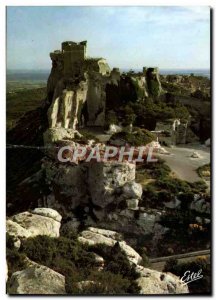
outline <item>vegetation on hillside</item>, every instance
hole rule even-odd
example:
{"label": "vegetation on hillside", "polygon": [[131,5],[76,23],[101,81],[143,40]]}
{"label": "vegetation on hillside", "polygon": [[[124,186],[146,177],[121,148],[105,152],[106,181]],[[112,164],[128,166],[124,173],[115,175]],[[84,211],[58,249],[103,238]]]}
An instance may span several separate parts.
{"label": "vegetation on hillside", "polygon": [[131,145],[132,146],[144,146],[148,144],[154,140],[155,138],[154,134],[153,134],[149,131],[145,129],[142,129],[134,127],[132,131],[132,132],[124,130],[124,131],[117,133],[113,134],[111,137],[111,143],[115,140],[121,140]]}
{"label": "vegetation on hillside", "polygon": [[206,164],[202,166],[197,169],[197,172],[201,178],[210,178],[211,174],[211,167],[210,163],[208,164]]}
{"label": "vegetation on hillside", "polygon": [[[196,274],[200,273],[201,278],[197,280],[192,281],[188,283],[190,294],[210,294],[211,292],[211,269],[210,264],[205,256],[201,256],[203,257],[198,257],[197,259],[186,262],[178,263],[177,260],[172,259],[168,260],[165,266],[163,271],[166,272],[170,272],[178,276],[184,280],[190,275],[188,274]],[[183,275],[185,274],[186,276]]]}
{"label": "vegetation on hillside", "polygon": [[[165,164],[163,160],[159,159],[159,161],[155,163],[141,165],[137,168],[136,177],[136,182],[142,184],[143,188],[142,198],[139,203],[139,206],[143,207],[147,210],[151,210],[155,209],[163,212],[159,222],[163,227],[168,229],[160,242],[154,252],[154,256],[169,255],[172,249],[172,253],[183,253],[197,250],[198,249],[202,250],[204,246],[208,248],[208,244],[211,237],[210,221],[202,224],[197,224],[197,217],[208,220],[209,216],[208,214],[195,212],[190,209],[190,204],[194,199],[194,194],[201,195],[206,202],[210,201],[209,197],[206,193],[206,189],[207,187],[204,181],[202,181],[191,183],[174,177],[169,167]],[[165,206],[165,203],[175,203],[177,197],[178,201],[180,201],[175,209],[170,209]],[[143,246],[150,248],[152,248],[151,239],[143,241]]]}
{"label": "vegetation on hillside", "polygon": [[10,129],[15,126],[16,122],[27,112],[35,109],[41,105],[46,96],[46,88],[38,88],[36,89],[26,89],[14,92],[7,93],[6,96],[6,106],[7,130]]}
{"label": "vegetation on hillside", "polygon": [[[79,243],[76,236],[70,235],[69,237],[65,236],[57,238],[53,238],[46,236],[39,236],[23,241],[20,250],[14,249],[12,239],[7,235],[7,258],[9,269],[9,276],[16,271],[26,268],[26,257],[33,261],[46,266],[59,273],[65,276],[67,294],[78,294],[83,293],[88,294],[92,293],[97,294],[136,294],[139,292],[139,288],[135,281],[137,274],[133,266],[130,265],[124,253],[117,244],[112,247],[108,247],[102,244],[92,247],[85,245]],[[95,259],[95,253],[102,254],[105,260],[105,264],[103,270],[99,270],[99,266]],[[83,290],[80,289],[78,283],[85,280],[95,282],[94,285],[91,285]]]}

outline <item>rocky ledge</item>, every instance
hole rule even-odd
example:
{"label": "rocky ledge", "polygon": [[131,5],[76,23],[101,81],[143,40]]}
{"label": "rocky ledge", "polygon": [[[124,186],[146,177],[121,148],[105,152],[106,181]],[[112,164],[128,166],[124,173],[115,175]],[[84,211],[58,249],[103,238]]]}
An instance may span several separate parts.
{"label": "rocky ledge", "polygon": [[[188,287],[182,284],[181,280],[176,276],[170,273],[163,273],[141,266],[142,262],[142,257],[130,246],[123,240],[121,234],[114,231],[91,227],[89,227],[79,232],[78,237],[78,242],[81,245],[95,246],[96,245],[110,246],[112,247],[118,245],[118,249],[124,253],[130,265],[134,267],[138,275],[136,282],[140,290],[139,294],[181,294],[188,293]],[[46,266],[36,263],[25,256],[25,267],[21,267],[8,278],[7,287],[9,294],[66,294],[65,285],[65,276],[57,272]],[[13,216],[7,220],[7,233],[15,241],[14,246],[19,248],[22,246],[22,242],[38,235],[53,237],[58,238],[61,224],[61,216],[57,211],[47,208],[37,208],[30,212],[24,212]],[[80,293],[84,292],[88,285],[95,284],[94,281],[81,281],[76,283]],[[103,271],[104,258],[94,253],[95,261],[101,265],[97,272]]]}

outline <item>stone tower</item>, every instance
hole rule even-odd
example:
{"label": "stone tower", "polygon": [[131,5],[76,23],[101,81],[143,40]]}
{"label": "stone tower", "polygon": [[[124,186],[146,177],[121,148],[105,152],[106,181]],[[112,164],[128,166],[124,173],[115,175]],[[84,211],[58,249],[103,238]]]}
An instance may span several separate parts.
{"label": "stone tower", "polygon": [[68,77],[69,76],[78,76],[83,68],[81,67],[83,64],[86,58],[86,53],[87,41],[83,41],[79,43],[74,42],[70,41],[67,41],[62,43],[62,50],[64,66],[64,76]]}

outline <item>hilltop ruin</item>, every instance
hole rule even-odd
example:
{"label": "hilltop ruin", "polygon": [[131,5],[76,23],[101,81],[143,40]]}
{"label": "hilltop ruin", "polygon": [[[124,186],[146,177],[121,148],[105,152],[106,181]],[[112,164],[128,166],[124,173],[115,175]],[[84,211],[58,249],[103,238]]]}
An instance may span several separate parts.
{"label": "hilltop ruin", "polygon": [[87,46],[86,40],[79,43],[68,41],[62,43],[62,49],[50,53],[50,57],[52,61],[52,67],[47,86],[47,98],[51,105],[49,111],[49,124],[51,128],[61,127],[74,129],[78,126],[104,126],[107,111],[115,106],[119,106],[124,102],[126,93],[128,98],[138,97],[142,100],[152,94],[158,96],[161,91],[161,86],[157,68],[143,68],[144,71],[136,74],[132,72],[127,74],[123,73],[121,74],[119,68],[114,68],[111,70],[105,58],[90,58],[86,56]]}

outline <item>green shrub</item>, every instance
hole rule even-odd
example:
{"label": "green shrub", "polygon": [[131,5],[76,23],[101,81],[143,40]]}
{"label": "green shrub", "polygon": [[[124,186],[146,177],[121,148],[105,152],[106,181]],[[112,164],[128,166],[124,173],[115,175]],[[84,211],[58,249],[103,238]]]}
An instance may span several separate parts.
{"label": "green shrub", "polygon": [[170,192],[171,193],[177,194],[178,193],[183,192],[185,193],[190,191],[191,189],[189,183],[180,179],[174,178],[166,178],[162,179],[161,177],[156,183],[157,187],[164,189]]}
{"label": "green shrub", "polygon": [[77,240],[78,235],[76,230],[74,228],[74,230],[70,228],[69,229],[66,225],[64,228],[64,225],[61,229],[60,227],[60,234],[61,236],[71,240],[75,240],[73,241]]}
{"label": "green shrub", "polygon": [[149,183],[151,184],[146,185],[143,189],[142,198],[139,203],[140,206],[142,206],[150,208],[162,208],[164,207],[163,200],[162,202],[159,196],[160,196],[153,182],[153,184]]}
{"label": "green shrub", "polygon": [[14,272],[19,271],[26,268],[26,264],[25,260],[26,256],[25,254],[21,253],[16,249],[14,249],[6,248],[6,256],[8,268],[8,277],[10,277]]}
{"label": "green shrub", "polygon": [[178,197],[178,198],[181,202],[181,208],[184,212],[184,210],[188,210],[191,203],[194,199],[194,193],[190,191],[191,192],[183,193],[179,194]]}
{"label": "green shrub", "polygon": [[173,273],[178,263],[177,259],[173,258],[169,258],[171,259],[167,260],[163,270],[163,272],[169,272]]}
{"label": "green shrub", "polygon": [[153,141],[155,138],[155,136],[149,131],[145,129],[134,128],[132,133],[125,131],[113,134],[111,138],[112,140],[119,139],[124,140],[126,144],[127,143],[133,146],[144,146],[149,143]]}
{"label": "green shrub", "polygon": [[94,246],[89,247],[89,251],[93,251],[99,255],[101,255],[105,260],[105,265],[104,269],[115,274],[119,274],[129,279],[134,280],[138,278],[138,275],[133,265],[132,267],[125,254],[121,249],[118,243],[118,242],[112,247],[110,247],[103,244],[99,244]]}
{"label": "green shrub", "polygon": [[210,163],[208,164],[206,164],[202,166],[197,169],[197,172],[201,178],[204,177],[210,177],[211,170],[211,166]]}
{"label": "green shrub", "polygon": [[210,264],[207,260],[206,257],[201,257],[194,260],[192,260],[188,262],[178,263],[176,262],[178,261],[167,261],[163,271],[168,272],[170,272],[180,277],[184,277],[183,276],[186,271],[190,271],[190,275],[192,272],[196,273],[200,270],[202,270],[201,274],[203,275],[203,278],[192,282],[188,284],[189,290],[191,294],[210,294],[211,292],[211,269]]}
{"label": "green shrub", "polygon": [[[36,237],[27,239],[22,243],[21,251],[25,253],[32,260],[56,270],[58,269],[60,273],[66,276],[68,273],[73,272],[75,268],[96,268],[95,259],[93,254],[86,251],[85,247],[76,241],[63,237],[57,238],[53,238],[45,236],[38,236]],[[64,267],[68,265],[68,268]],[[61,263],[61,265],[58,264]]]}
{"label": "green shrub", "polygon": [[208,187],[206,183],[202,180],[192,183],[190,183],[191,188],[194,193],[202,193],[206,192],[207,187]]}
{"label": "green shrub", "polygon": [[[131,284],[131,283],[128,279],[124,278],[119,274],[114,274],[110,272],[106,271],[103,271],[99,272],[91,272],[91,273],[88,278],[89,284],[82,289],[79,288],[77,283],[75,282],[73,278],[68,278],[66,284],[66,290],[68,294],[83,294],[92,295],[96,294],[115,295],[119,295],[133,293],[135,294],[139,292],[139,290],[138,286],[134,283],[133,282],[134,287],[132,289]],[[136,285],[137,289],[134,289]]]}
{"label": "green shrub", "polygon": [[74,137],[73,141],[79,143],[87,144],[89,140],[94,140],[95,142],[99,142],[99,139],[93,134],[85,130],[80,130],[80,133],[83,135],[80,137]]}
{"label": "green shrub", "polygon": [[7,233],[6,234],[6,248],[13,249],[14,247],[14,238],[10,235]]}
{"label": "green shrub", "polygon": [[111,110],[107,112],[106,117],[106,126],[109,127],[109,125],[114,124],[118,124],[119,122],[118,123],[118,118],[116,112],[112,110]]}
{"label": "green shrub", "polygon": [[178,106],[174,108],[174,112],[175,118],[179,119],[182,121],[180,122],[185,122],[189,119],[190,115],[188,110],[185,106],[181,105]]}
{"label": "green shrub", "polygon": [[68,293],[73,294],[126,294],[130,293],[135,294],[139,292],[139,286],[133,281],[139,277],[135,270],[134,266],[131,266],[125,254],[121,249],[117,243],[112,247],[101,244],[92,246],[88,246],[88,251],[92,251],[103,257],[105,260],[104,271],[92,271],[85,276],[85,280],[92,281],[95,283],[91,284],[83,290],[80,290],[76,283],[81,280],[75,273],[67,277],[66,284],[66,289]]}
{"label": "green shrub", "polygon": [[[38,263],[46,266],[65,276],[67,293],[78,294],[82,293],[87,294],[117,294],[138,293],[139,288],[134,281],[138,276],[134,267],[130,265],[126,256],[117,243],[112,248],[105,245],[87,246],[81,244],[75,239],[69,239],[65,237],[53,238],[45,236],[37,236],[23,241],[20,251],[21,253],[17,251],[13,252],[13,257],[10,253],[12,263],[17,256],[18,268],[23,261],[23,257],[27,256],[32,260]],[[98,271],[98,267],[95,261],[95,257],[94,252],[102,256],[105,260],[104,271]],[[76,284],[81,281],[96,281],[96,284],[88,286],[82,292]]]}

